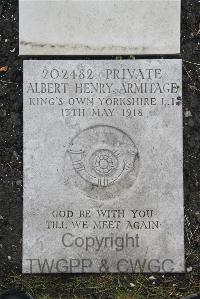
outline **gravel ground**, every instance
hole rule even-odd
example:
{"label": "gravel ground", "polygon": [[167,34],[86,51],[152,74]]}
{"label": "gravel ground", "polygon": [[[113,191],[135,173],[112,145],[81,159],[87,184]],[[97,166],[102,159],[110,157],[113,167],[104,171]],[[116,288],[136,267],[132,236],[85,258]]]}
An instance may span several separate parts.
{"label": "gravel ground", "polygon": [[[184,295],[200,291],[199,260],[200,236],[198,230],[200,222],[200,214],[199,210],[200,200],[200,86],[199,78],[200,70],[200,0],[182,0],[182,33],[181,42],[182,48],[181,53],[178,57],[183,59],[183,82],[184,146],[184,181],[185,203],[185,227],[186,261],[187,273],[180,275],[167,275],[163,276],[155,275],[155,280],[149,280],[149,275],[73,275],[31,276],[21,275],[22,237],[22,206],[23,202],[22,193],[23,180],[22,175],[22,154],[23,146],[22,142],[23,132],[22,114],[23,110],[22,91],[22,65],[23,59],[18,56],[18,5],[16,0],[0,0],[0,13],[1,17],[0,28],[0,293],[8,289],[17,287],[28,290],[38,298],[60,298],[61,294],[65,298],[151,298],[155,299],[178,298]],[[51,297],[41,297],[47,294]],[[49,59],[54,57],[44,57]]]}

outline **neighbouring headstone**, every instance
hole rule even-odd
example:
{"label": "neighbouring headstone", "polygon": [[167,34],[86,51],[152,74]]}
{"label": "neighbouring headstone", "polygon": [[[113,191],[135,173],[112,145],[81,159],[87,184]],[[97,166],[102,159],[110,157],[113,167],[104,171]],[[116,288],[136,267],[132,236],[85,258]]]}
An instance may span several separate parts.
{"label": "neighbouring headstone", "polygon": [[16,290],[12,290],[10,291],[9,291],[5,293],[1,294],[0,299],[33,299],[29,294],[22,291]]}
{"label": "neighbouring headstone", "polygon": [[115,55],[138,54],[175,54],[180,52],[180,0],[135,0],[127,1],[109,0],[105,1],[97,0],[90,1],[58,0],[19,0],[19,6],[20,10],[19,27],[20,42],[19,49],[21,55]]}
{"label": "neighbouring headstone", "polygon": [[182,61],[173,60],[112,60],[62,61],[44,60],[24,61],[24,217],[23,240],[23,273],[92,272],[180,272],[184,271],[183,160],[182,127],[182,101],[181,97],[182,87]]}

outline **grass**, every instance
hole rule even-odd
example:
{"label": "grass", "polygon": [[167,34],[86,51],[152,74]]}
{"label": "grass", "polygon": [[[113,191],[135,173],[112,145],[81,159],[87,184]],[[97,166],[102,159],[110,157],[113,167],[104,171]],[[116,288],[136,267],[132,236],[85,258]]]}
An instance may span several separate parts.
{"label": "grass", "polygon": [[1,285],[2,289],[21,289],[31,294],[36,299],[87,299],[91,298],[112,299],[157,299],[180,298],[185,295],[197,292],[200,290],[200,283],[197,275],[190,273],[179,275],[154,275],[156,279],[154,281],[148,279],[151,274],[130,274],[122,275],[124,274],[78,275],[32,275],[14,274],[15,273],[3,278]]}

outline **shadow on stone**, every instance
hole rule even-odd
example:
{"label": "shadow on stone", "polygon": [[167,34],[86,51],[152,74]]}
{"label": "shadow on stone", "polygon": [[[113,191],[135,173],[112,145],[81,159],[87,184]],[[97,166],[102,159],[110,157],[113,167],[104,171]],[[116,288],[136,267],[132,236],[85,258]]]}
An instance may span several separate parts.
{"label": "shadow on stone", "polygon": [[10,290],[12,291],[9,291],[1,295],[0,294],[0,299],[33,299],[33,297],[29,295],[29,294],[22,291]]}
{"label": "shadow on stone", "polygon": [[182,299],[200,299],[200,293],[196,294],[192,294],[185,297],[180,298]]}

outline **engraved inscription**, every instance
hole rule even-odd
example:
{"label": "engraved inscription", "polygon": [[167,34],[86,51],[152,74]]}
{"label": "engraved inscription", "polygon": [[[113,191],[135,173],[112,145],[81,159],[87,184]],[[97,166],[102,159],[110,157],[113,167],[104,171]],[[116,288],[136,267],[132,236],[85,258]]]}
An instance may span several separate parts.
{"label": "engraved inscription", "polygon": [[101,125],[96,125],[96,126],[88,128],[82,131],[72,139],[69,145],[68,151],[73,168],[76,174],[82,180],[77,185],[79,189],[88,191],[89,187],[91,197],[91,189],[98,193],[98,198],[102,198],[101,194],[114,193],[111,197],[115,197],[120,190],[118,186],[124,186],[118,183],[127,181],[129,183],[124,185],[129,188],[133,185],[138,173],[139,163],[139,153],[131,137],[130,137],[123,131],[111,126]]}

